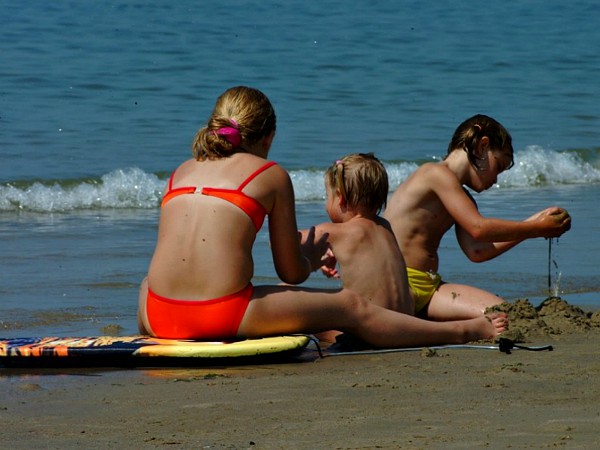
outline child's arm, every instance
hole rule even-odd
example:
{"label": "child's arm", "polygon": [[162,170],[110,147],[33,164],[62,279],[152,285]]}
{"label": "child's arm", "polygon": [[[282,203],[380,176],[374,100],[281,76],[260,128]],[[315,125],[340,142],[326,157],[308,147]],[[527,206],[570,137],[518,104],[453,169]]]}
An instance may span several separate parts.
{"label": "child's arm", "polygon": [[[439,165],[432,165],[432,169],[428,171],[429,184],[455,222],[457,227],[461,229],[477,242],[485,242],[492,243],[496,242],[513,243],[512,246],[528,238],[545,237],[558,237],[570,229],[571,218],[563,208],[549,208],[534,215],[525,221],[515,221],[484,217],[480,214],[474,201],[465,191],[455,175],[451,173],[449,169]],[[509,247],[504,247],[502,251],[506,251]]]}
{"label": "child's arm", "polygon": [[[472,262],[483,262],[494,258],[498,256],[522,242],[525,239],[503,242],[482,242],[474,239],[460,227],[456,227],[456,231],[457,239],[463,251]],[[553,216],[558,216],[567,212],[555,206],[539,212],[524,220],[524,222],[547,219]]]}
{"label": "child's arm", "polygon": [[456,234],[458,242],[464,254],[473,262],[479,263],[493,259],[517,245],[525,239],[503,242],[484,242],[476,240],[462,229],[461,227],[457,226],[456,229]]}

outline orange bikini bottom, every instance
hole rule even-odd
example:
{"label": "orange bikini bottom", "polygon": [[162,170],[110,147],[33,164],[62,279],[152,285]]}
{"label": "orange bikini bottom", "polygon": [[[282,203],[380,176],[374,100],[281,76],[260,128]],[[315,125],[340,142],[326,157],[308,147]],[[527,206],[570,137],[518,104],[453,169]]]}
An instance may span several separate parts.
{"label": "orange bikini bottom", "polygon": [[148,320],[152,330],[157,337],[172,339],[228,339],[235,338],[240,324],[253,294],[253,285],[250,283],[239,292],[215,299],[199,301],[169,299],[158,295],[148,289],[146,308]]}

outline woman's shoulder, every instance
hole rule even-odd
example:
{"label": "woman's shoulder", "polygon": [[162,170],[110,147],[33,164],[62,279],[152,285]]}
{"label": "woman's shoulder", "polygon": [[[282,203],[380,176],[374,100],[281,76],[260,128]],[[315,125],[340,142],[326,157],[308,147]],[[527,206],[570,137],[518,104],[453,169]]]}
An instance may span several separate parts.
{"label": "woman's shoulder", "polygon": [[176,171],[190,167],[195,165],[199,163],[200,162],[193,158],[192,158],[185,160],[177,165],[174,171]]}
{"label": "woman's shoulder", "polygon": [[171,177],[179,179],[186,177],[194,171],[198,163],[195,159],[191,158],[182,162],[174,168],[171,172]]}
{"label": "woman's shoulder", "polygon": [[275,161],[270,161],[263,159],[257,162],[256,163],[257,170],[261,170],[265,174],[265,178],[267,178],[277,182],[290,183],[291,185],[291,178],[289,174],[285,168]]}
{"label": "woman's shoulder", "polygon": [[275,167],[274,172],[285,171],[278,162],[268,160],[260,156],[255,155],[250,153],[241,153],[241,152],[230,156],[229,159],[233,162],[242,165],[249,168],[257,170],[262,168],[271,170],[271,167]]}

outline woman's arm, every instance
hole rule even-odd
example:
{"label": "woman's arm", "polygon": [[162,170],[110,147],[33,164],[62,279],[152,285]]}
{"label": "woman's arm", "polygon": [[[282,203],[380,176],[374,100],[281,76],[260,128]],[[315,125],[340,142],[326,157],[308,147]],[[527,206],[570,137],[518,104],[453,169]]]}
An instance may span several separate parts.
{"label": "woman's arm", "polygon": [[321,265],[321,258],[327,249],[327,234],[315,239],[314,231],[307,233],[307,240],[301,244],[295,213],[295,199],[292,184],[288,174],[279,166],[277,171],[273,171],[271,180],[274,184],[274,201],[269,216],[269,228],[271,248],[276,272],[283,282],[291,284],[299,284],[306,280],[312,271],[317,270]]}
{"label": "woman's arm", "polygon": [[310,234],[314,227],[314,240],[319,241],[326,239],[328,244],[325,254],[321,257],[320,264],[320,268],[322,273],[329,278],[341,278],[337,266],[337,260],[331,247],[331,240],[336,238],[336,225],[330,222],[326,222],[309,229],[300,231],[300,237],[301,245],[304,245],[308,242],[310,242]]}

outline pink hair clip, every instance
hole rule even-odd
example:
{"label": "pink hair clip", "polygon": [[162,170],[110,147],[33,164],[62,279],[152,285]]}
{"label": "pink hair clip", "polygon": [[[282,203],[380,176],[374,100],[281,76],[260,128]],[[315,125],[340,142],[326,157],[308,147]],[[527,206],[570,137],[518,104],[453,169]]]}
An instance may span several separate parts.
{"label": "pink hair clip", "polygon": [[231,144],[234,148],[240,145],[242,140],[242,136],[237,128],[229,127],[223,127],[216,130],[216,134],[223,137],[227,141]]}
{"label": "pink hair clip", "polygon": [[229,119],[229,122],[234,126],[232,127],[228,126],[219,128],[215,133],[217,135],[222,137],[234,147],[234,148],[239,147],[242,141],[242,137],[240,132],[238,126],[237,122],[233,119]]}

